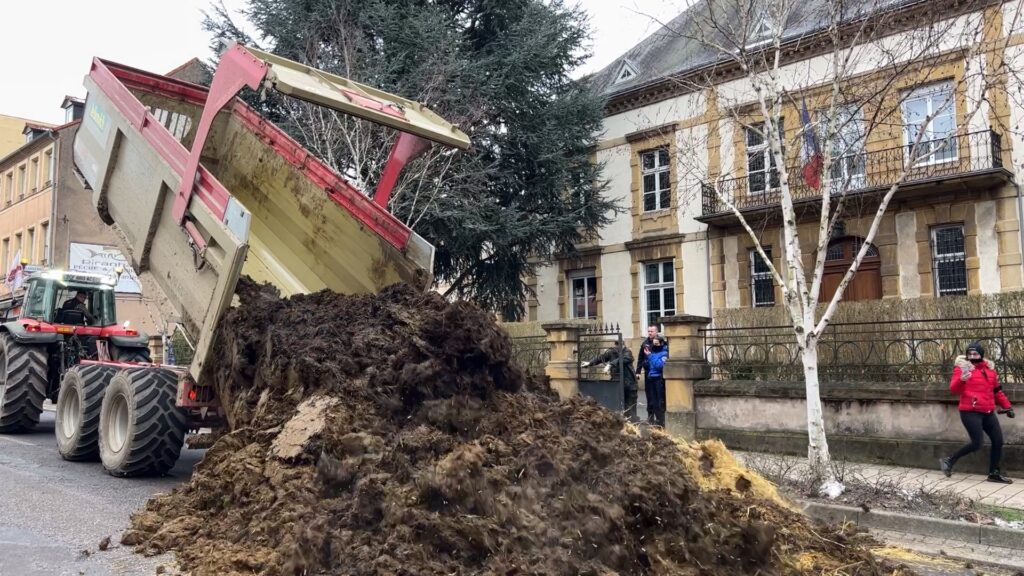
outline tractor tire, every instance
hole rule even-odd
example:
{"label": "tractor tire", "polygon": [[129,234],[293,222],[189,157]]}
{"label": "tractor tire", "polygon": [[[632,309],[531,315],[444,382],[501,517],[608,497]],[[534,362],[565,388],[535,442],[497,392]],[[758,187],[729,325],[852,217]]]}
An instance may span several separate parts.
{"label": "tractor tire", "polygon": [[105,390],[100,413],[99,444],[100,457],[104,467],[111,475],[122,477],[165,474],[174,466],[183,445],[186,428],[186,411],[175,406],[177,375],[172,371],[155,368],[132,368],[118,371],[111,379]]}
{"label": "tractor tire", "polygon": [[8,333],[1,333],[0,338],[0,433],[17,433],[30,431],[38,424],[47,390],[48,367],[47,362],[47,349],[43,346],[34,346],[18,344]]}
{"label": "tractor tire", "polygon": [[114,361],[119,362],[135,362],[150,363],[152,362],[149,348],[114,348],[112,355]]}
{"label": "tractor tire", "polygon": [[116,367],[95,364],[74,366],[67,371],[63,378],[57,402],[55,420],[55,434],[59,453],[66,461],[94,461],[99,459],[99,426],[101,407],[106,386],[118,371]]}

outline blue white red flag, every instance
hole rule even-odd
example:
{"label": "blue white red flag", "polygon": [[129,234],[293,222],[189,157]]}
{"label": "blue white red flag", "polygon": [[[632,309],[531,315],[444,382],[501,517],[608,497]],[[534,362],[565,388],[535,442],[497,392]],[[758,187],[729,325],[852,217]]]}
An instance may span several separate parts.
{"label": "blue white red flag", "polygon": [[802,102],[801,120],[803,135],[803,145],[801,149],[801,172],[804,182],[814,190],[819,190],[821,186],[823,163],[823,157],[818,142],[815,129],[812,124],[805,98]]}

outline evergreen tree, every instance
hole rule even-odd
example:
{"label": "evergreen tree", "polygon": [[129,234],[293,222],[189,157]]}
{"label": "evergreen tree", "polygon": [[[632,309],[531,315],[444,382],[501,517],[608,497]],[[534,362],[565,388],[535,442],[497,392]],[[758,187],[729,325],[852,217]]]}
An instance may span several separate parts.
{"label": "evergreen tree", "polygon": [[[259,32],[259,39],[247,38],[221,5],[206,16],[206,28],[215,34],[214,46],[228,38],[265,47],[280,55],[421,102],[464,130],[473,141],[470,151],[455,153],[436,147],[407,167],[390,200],[391,211],[436,247],[435,279],[450,294],[471,300],[510,319],[521,319],[527,288],[524,280],[538,265],[557,254],[573,252],[573,245],[595,234],[619,209],[606,196],[599,167],[590,157],[602,122],[602,99],[583,81],[573,80],[569,74],[584,61],[589,34],[585,13],[556,0],[252,0],[243,13]],[[367,192],[374,190],[395,132],[303,103],[272,98],[258,102],[261,110]]]}

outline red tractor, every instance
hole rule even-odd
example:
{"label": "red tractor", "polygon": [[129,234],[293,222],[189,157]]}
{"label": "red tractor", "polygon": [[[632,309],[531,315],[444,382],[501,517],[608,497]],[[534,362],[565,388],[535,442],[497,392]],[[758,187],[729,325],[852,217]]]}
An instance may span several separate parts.
{"label": "red tractor", "polygon": [[[30,431],[39,421],[45,398],[57,404],[55,433],[60,454],[67,460],[91,460],[100,455],[107,470],[116,475],[156,474],[168,471],[178,457],[185,431],[185,415],[175,407],[173,395],[178,376],[177,370],[152,364],[146,335],[116,321],[114,278],[92,274],[51,270],[30,274],[24,290],[0,305],[5,320],[0,326],[0,434]],[[127,407],[141,403],[151,403],[154,409],[133,420]],[[133,445],[156,442],[158,450],[146,451],[147,458],[133,456]],[[101,420],[105,421],[105,434],[101,432]],[[146,387],[144,380],[158,385]],[[170,389],[172,398],[164,398]],[[143,393],[151,397],[136,398]]]}

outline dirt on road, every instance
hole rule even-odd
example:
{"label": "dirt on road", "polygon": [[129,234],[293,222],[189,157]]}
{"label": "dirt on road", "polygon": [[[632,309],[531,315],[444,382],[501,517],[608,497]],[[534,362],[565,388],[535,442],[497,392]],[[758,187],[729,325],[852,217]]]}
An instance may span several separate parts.
{"label": "dirt on road", "polygon": [[222,320],[204,378],[214,383],[227,409],[232,430],[211,448],[187,484],[150,501],[121,540],[143,553],[176,552],[183,568],[196,576],[234,574],[570,575],[645,574],[900,574],[902,570],[877,564],[857,535],[814,525],[779,499],[771,485],[739,467],[720,445],[685,445],[659,433],[644,433],[588,400],[559,401],[541,382],[528,379],[515,367],[508,338],[486,312],[396,285],[375,296],[345,296],[327,292],[281,299],[270,289],[245,283],[240,290],[241,304]]}

